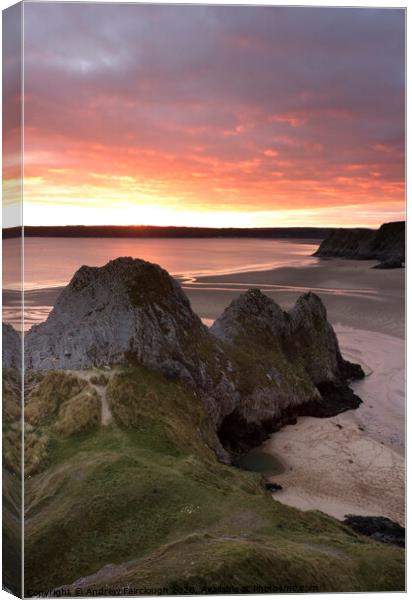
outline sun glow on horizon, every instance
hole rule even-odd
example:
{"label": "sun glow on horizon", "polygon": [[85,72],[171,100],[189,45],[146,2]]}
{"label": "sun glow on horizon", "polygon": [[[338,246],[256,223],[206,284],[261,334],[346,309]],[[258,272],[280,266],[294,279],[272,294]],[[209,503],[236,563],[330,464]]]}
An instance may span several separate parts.
{"label": "sun glow on horizon", "polygon": [[70,225],[145,226],[231,228],[299,227],[365,227],[378,228],[383,222],[404,220],[404,213],[395,206],[389,205],[377,214],[364,208],[347,206],[321,209],[314,209],[259,211],[211,211],[207,209],[194,211],[180,211],[147,204],[133,205],[124,204],[122,209],[81,208],[82,221],[76,220],[76,204],[61,204],[46,208],[49,213],[47,223],[43,217],[46,206],[35,203],[30,203],[25,206],[26,221],[28,225],[39,226],[49,225],[60,226]]}
{"label": "sun glow on horizon", "polygon": [[[345,19],[335,9],[308,9],[302,21],[303,9],[211,6],[205,19],[200,6],[89,5],[85,3],[29,3],[25,6],[24,101],[24,212],[26,225],[96,224],[231,227],[310,226],[378,226],[383,222],[405,218],[404,95],[404,16],[402,11],[373,9],[374,18],[365,19],[357,9],[345,9]],[[19,184],[14,181],[21,135],[17,119],[5,119],[4,141],[9,149],[4,174],[11,201],[18,201]],[[5,102],[18,109],[14,94],[5,95]],[[5,89],[15,89],[5,74]]]}
{"label": "sun glow on horizon", "polygon": [[[376,227],[386,221],[404,219],[404,203],[397,199],[403,197],[403,182],[382,181],[378,187],[375,179],[369,180],[362,175],[349,178],[335,178],[325,182],[314,179],[295,181],[288,176],[277,178],[276,185],[266,178],[251,177],[239,167],[238,173],[239,185],[235,186],[223,178],[210,179],[195,177],[191,174],[184,178],[184,167],[176,170],[172,179],[165,180],[160,176],[138,176],[122,172],[117,174],[84,171],[80,166],[76,169],[52,168],[39,168],[30,164],[25,168],[28,174],[24,182],[25,216],[27,225],[61,225],[72,224],[95,225],[135,225],[213,227],[237,227],[340,226],[353,227],[357,226]],[[342,202],[342,198],[357,198],[354,202]],[[141,173],[146,171],[145,164],[140,164]]]}

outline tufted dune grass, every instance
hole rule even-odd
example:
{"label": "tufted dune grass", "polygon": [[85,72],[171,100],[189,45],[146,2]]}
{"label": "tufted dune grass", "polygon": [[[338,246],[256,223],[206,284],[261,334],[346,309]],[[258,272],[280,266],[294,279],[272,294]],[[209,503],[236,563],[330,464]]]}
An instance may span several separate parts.
{"label": "tufted dune grass", "polygon": [[[168,380],[157,372],[137,366],[132,368],[115,368],[107,388],[107,396],[114,420],[109,426],[97,426],[63,435],[56,426],[59,418],[57,410],[48,419],[40,409],[42,426],[49,436],[47,464],[26,480],[26,502],[25,555],[28,593],[69,585],[81,578],[90,577],[84,584],[90,590],[110,586],[122,588],[126,585],[180,593],[193,593],[225,589],[240,593],[262,586],[267,591],[281,591],[291,586],[320,591],[392,591],[404,589],[404,551],[397,547],[378,543],[354,533],[338,521],[319,512],[302,512],[274,501],[264,490],[260,476],[218,463],[213,450],[216,438],[200,399],[181,382]],[[46,391],[55,381],[59,395],[69,383],[53,377],[47,382]],[[65,394],[58,407],[71,399]],[[112,566],[92,577],[108,564]],[[86,388],[76,392],[79,399]]]}

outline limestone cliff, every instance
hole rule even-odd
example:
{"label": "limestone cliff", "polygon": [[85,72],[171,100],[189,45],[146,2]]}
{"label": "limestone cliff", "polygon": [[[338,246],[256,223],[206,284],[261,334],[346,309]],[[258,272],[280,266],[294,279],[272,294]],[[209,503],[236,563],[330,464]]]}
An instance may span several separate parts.
{"label": "limestone cliff", "polygon": [[135,363],[162,372],[167,378],[183,380],[200,396],[224,446],[231,451],[237,452],[256,445],[271,431],[301,414],[330,415],[358,405],[359,401],[347,386],[346,379],[363,375],[361,368],[343,361],[335,335],[327,320],[326,311],[320,299],[312,293],[302,296],[290,313],[286,313],[272,300],[257,290],[251,290],[233,301],[209,332],[192,310],[188,300],[178,283],[157,265],[129,258],[119,258],[100,268],[81,267],[62,293],[45,323],[33,327],[26,337],[26,367],[33,370],[78,369],[120,363]]}
{"label": "limestone cliff", "polygon": [[392,266],[402,266],[405,260],[405,221],[383,224],[377,231],[369,229],[341,229],[333,230],[316,251],[315,256],[324,257],[342,257],[354,259],[369,260],[377,260]]}
{"label": "limestone cliff", "polygon": [[222,410],[231,410],[234,399],[233,383],[224,375],[228,367],[227,360],[199,318],[192,310],[188,299],[177,282],[167,272],[157,265],[140,260],[125,257],[114,260],[100,268],[84,266],[79,269],[59,297],[54,308],[45,322],[32,328],[26,336],[25,346],[26,368],[34,370],[67,369],[83,369],[95,366],[112,365],[118,363],[135,363],[159,370],[170,379],[179,378],[202,390],[209,413],[214,421],[218,421]]}
{"label": "limestone cliff", "polygon": [[364,377],[361,367],[344,360],[341,355],[335,333],[327,320],[326,310],[320,298],[311,292],[301,296],[289,313],[285,312],[270,298],[261,293],[259,289],[252,289],[233,301],[211,328],[211,333],[224,343],[226,353],[233,361],[235,385],[240,392],[240,400],[234,411],[223,420],[219,433],[224,444],[234,450],[240,450],[255,442],[263,440],[267,432],[295,419],[298,415],[331,416],[349,408],[356,408],[360,402],[347,385],[347,379]]}
{"label": "limestone cliff", "polygon": [[2,365],[3,369],[14,369],[21,370],[22,354],[22,350],[21,337],[11,325],[3,322],[2,325]]}
{"label": "limestone cliff", "polygon": [[37,370],[52,369],[80,369],[125,361],[136,361],[149,367],[161,369],[167,376],[191,379],[198,369],[196,352],[190,350],[193,340],[208,341],[207,329],[193,312],[187,298],[176,281],[165,271],[156,265],[130,258],[121,258],[110,262],[102,268],[82,266],[59,297],[46,322],[32,328],[26,337],[26,349],[27,367]]}

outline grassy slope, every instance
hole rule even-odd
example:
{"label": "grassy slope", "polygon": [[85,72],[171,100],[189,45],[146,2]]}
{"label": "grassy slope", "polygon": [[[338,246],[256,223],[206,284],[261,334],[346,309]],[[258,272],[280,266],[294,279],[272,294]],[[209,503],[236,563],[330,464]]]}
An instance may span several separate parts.
{"label": "grassy slope", "polygon": [[26,484],[26,592],[70,584],[81,577],[91,575],[106,565],[114,565],[87,582],[87,587],[126,586],[155,589],[166,588],[170,592],[193,592],[222,586],[231,591],[253,591],[255,585],[276,591],[287,586],[305,586],[323,591],[382,590],[400,590],[404,588],[404,552],[397,547],[379,544],[354,533],[332,518],[317,512],[304,513],[276,502],[264,492],[260,476],[218,464],[212,451],[214,433],[210,430],[200,401],[180,383],[166,381],[158,374],[138,367],[113,374],[108,387],[108,396],[114,418],[113,424],[62,437],[52,422],[43,426],[42,435],[49,435],[48,454],[41,471],[28,477]]}
{"label": "grassy slope", "polygon": [[2,534],[3,556],[2,560],[3,574],[3,587],[16,595],[21,594],[21,508],[22,504],[21,459],[21,412],[19,403],[21,382],[17,372],[9,369],[2,369],[2,430],[3,436],[2,459],[2,478],[3,482],[2,493],[2,519],[3,529]]}

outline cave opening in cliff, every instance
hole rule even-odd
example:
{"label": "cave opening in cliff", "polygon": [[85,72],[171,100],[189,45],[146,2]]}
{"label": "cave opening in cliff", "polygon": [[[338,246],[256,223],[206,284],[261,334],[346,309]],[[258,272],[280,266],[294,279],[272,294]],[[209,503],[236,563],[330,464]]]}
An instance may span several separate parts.
{"label": "cave opening in cliff", "polygon": [[233,412],[224,417],[217,432],[218,437],[223,447],[232,455],[240,455],[260,445],[276,428],[275,424],[273,419],[268,419],[258,423],[247,421],[236,409]]}

